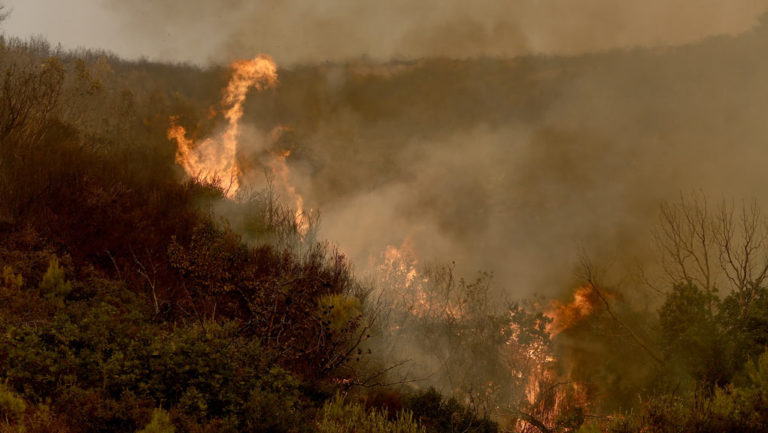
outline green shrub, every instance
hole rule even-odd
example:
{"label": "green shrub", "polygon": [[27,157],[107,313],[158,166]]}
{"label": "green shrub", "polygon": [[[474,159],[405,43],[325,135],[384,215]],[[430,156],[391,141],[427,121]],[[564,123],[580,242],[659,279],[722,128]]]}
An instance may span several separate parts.
{"label": "green shrub", "polygon": [[240,411],[243,421],[241,431],[250,432],[272,432],[295,431],[302,424],[302,407],[300,399],[299,382],[296,377],[279,367],[272,367],[250,392],[246,403]]}
{"label": "green shrub", "polygon": [[392,420],[385,411],[371,410],[367,412],[363,404],[355,403],[346,404],[341,396],[338,395],[324,405],[318,416],[316,432],[321,433],[423,433],[427,431],[415,421],[412,414],[408,411],[400,411]]}
{"label": "green shrub", "polygon": [[602,433],[602,431],[599,424],[594,422],[590,423],[585,423],[580,426],[576,431],[576,433]]}
{"label": "green shrub", "polygon": [[58,258],[55,255],[51,257],[48,268],[43,277],[40,283],[40,288],[47,297],[63,297],[69,294],[72,290],[72,286],[70,282],[66,280],[64,270],[60,265]]}
{"label": "green shrub", "polygon": [[0,286],[0,290],[8,294],[12,294],[18,291],[22,287],[23,283],[23,279],[21,274],[15,274],[12,267],[8,266],[4,266],[2,273],[2,286]]}
{"label": "green shrub", "polygon": [[158,408],[153,411],[151,420],[148,425],[137,433],[175,433],[175,427],[171,422],[169,414],[165,410]]}
{"label": "green shrub", "polygon": [[6,422],[19,419],[27,408],[27,406],[23,399],[14,392],[5,384],[0,384],[0,415],[4,418]]}
{"label": "green shrub", "polygon": [[342,294],[333,294],[321,297],[318,303],[321,316],[332,329],[337,332],[350,328],[353,324],[361,315],[361,301],[355,297]]}
{"label": "green shrub", "polygon": [[448,431],[457,431],[479,433],[494,433],[498,432],[498,426],[495,422],[479,416],[474,412],[463,406],[454,398],[446,399],[432,387],[430,389],[416,393],[405,400],[404,407],[412,412],[415,418],[425,426],[428,432],[438,433]]}

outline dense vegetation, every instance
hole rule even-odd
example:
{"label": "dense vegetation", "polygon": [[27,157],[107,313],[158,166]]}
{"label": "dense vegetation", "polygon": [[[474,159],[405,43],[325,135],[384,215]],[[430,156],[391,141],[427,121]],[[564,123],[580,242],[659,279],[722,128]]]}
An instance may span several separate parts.
{"label": "dense vegetation", "polygon": [[[231,220],[221,218],[222,192],[214,186],[185,180],[174,162],[174,148],[165,135],[170,115],[178,115],[201,136],[216,127],[207,110],[227,78],[223,70],[122,60],[100,53],[52,50],[44,41],[0,42],[0,400],[0,432],[491,432],[500,431],[583,432],[764,431],[768,429],[768,300],[765,223],[756,207],[709,209],[701,199],[662,206],[658,240],[667,278],[654,296],[633,294],[634,286],[606,283],[590,264],[584,268],[584,308],[559,312],[542,299],[498,303],[490,273],[468,280],[455,277],[452,265],[425,269],[417,287],[396,272],[378,283],[399,292],[393,300],[377,296],[375,285],[357,281],[346,258],[327,244],[299,235],[291,209],[283,208],[268,191],[256,191],[224,205]],[[288,117],[293,95],[309,90],[298,85],[279,95],[266,92],[251,107],[263,122]],[[397,110],[367,100],[365,89],[394,85],[385,79],[368,76],[346,95],[364,113],[383,117]],[[436,60],[428,66],[443,70],[448,81],[473,69],[507,68],[488,59],[463,62]],[[558,59],[524,59],[515,71],[525,78],[529,65],[556,67]],[[523,100],[555,97],[557,88],[519,95]],[[298,83],[314,83],[297,77],[313,75],[312,67],[287,72]],[[407,374],[400,370],[417,351],[421,358]],[[274,114],[257,104],[272,97]],[[474,99],[472,88],[451,97]],[[296,147],[298,158],[309,158],[307,149]],[[321,121],[310,117],[294,118],[296,123]]]}

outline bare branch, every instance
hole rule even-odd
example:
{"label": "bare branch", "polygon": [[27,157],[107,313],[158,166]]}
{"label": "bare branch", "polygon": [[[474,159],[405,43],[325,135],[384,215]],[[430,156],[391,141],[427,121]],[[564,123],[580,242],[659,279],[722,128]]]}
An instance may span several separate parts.
{"label": "bare branch", "polygon": [[757,289],[762,286],[768,276],[768,229],[760,208],[754,200],[742,203],[739,210],[732,204],[723,202],[714,213],[710,213],[706,198],[700,192],[689,197],[682,196],[678,202],[661,204],[659,226],[654,235],[660,252],[662,268],[674,284],[685,282],[694,283],[710,294],[718,292],[718,278],[723,276],[732,291],[736,294],[743,315],[748,310]]}

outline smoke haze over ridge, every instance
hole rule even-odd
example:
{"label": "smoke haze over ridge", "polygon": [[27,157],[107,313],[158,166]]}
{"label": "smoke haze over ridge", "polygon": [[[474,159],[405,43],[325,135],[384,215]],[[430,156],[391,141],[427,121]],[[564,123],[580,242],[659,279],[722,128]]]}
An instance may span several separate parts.
{"label": "smoke haze over ridge", "polygon": [[258,52],[271,53],[282,66],[305,62],[337,61],[364,57],[380,61],[440,56],[458,58],[482,56],[512,56],[531,53],[567,55],[617,48],[675,45],[692,42],[711,35],[742,33],[754,26],[758,17],[768,8],[768,0],[706,0],[623,2],[608,0],[497,1],[483,0],[473,2],[428,0],[416,2],[400,0],[389,2],[334,0],[321,2],[302,0],[274,1],[224,0],[220,1],[154,0],[119,1],[115,0],[79,0],[64,3],[45,0],[10,0],[5,2],[14,12],[14,18],[5,24],[8,34],[41,34],[70,48],[80,46],[109,49],[128,57],[146,56],[158,60],[228,63],[234,57],[247,58]]}
{"label": "smoke haze over ridge", "polygon": [[[514,294],[551,293],[563,288],[582,249],[603,262],[617,262],[621,266],[653,259],[650,231],[656,222],[659,202],[693,190],[702,191],[714,200],[753,198],[768,204],[763,167],[768,107],[767,62],[758,55],[768,44],[766,25],[738,37],[722,37],[682,47],[557,58],[528,57],[512,61],[492,60],[459,61],[439,60],[380,65],[347,64],[286,70],[273,103],[286,109],[271,114],[292,124],[298,149],[294,165],[299,186],[310,206],[322,210],[321,237],[338,242],[360,267],[385,248],[410,237],[418,257],[428,260],[454,260],[465,275],[480,268],[495,271],[501,285]],[[254,120],[269,116],[268,99],[253,100]]]}

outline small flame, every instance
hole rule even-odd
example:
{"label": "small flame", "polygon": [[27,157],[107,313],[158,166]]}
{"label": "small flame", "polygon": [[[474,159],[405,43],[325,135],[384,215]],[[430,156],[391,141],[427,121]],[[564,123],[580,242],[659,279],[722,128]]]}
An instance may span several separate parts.
{"label": "small flame", "polygon": [[419,262],[413,249],[413,241],[409,235],[399,246],[389,245],[384,250],[381,263],[378,267],[381,282],[392,289],[392,293],[400,307],[419,317],[449,317],[454,320],[463,319],[465,302],[446,292],[436,291],[436,287],[432,287],[429,276],[419,272],[417,268]]}
{"label": "small flame", "polygon": [[416,268],[418,261],[415,257],[411,244],[410,238],[406,238],[399,247],[392,245],[388,245],[385,250],[383,264],[379,267],[389,277],[397,277],[403,284],[404,288],[408,288],[412,287],[418,275]]}
{"label": "small flame", "polygon": [[[291,173],[286,160],[292,154],[290,150],[271,151],[273,157],[269,164],[272,172],[276,177],[289,197],[294,202],[295,210],[294,216],[297,229],[302,236],[306,235],[309,229],[309,223],[308,216],[305,212],[304,205],[304,199],[297,191],[291,180]],[[273,141],[276,141],[275,137],[279,136],[279,132],[272,130]]]}
{"label": "small flame", "polygon": [[[177,124],[177,116],[171,117],[171,124],[167,133],[168,138],[177,142],[176,162],[181,165],[189,176],[208,183],[219,183],[227,197],[234,198],[240,186],[240,170],[236,161],[239,132],[239,121],[243,114],[243,107],[248,91],[252,88],[261,91],[277,84],[277,68],[270,56],[260,55],[252,59],[232,62],[233,75],[226,88],[221,104],[227,125],[224,131],[216,137],[203,139],[199,144],[187,138],[185,128]],[[210,109],[209,115],[216,112]]]}
{"label": "small flame", "polygon": [[382,260],[378,268],[381,281],[396,292],[395,296],[405,309],[417,315],[422,315],[429,311],[430,305],[424,284],[428,282],[428,278],[419,276],[417,269],[418,261],[413,250],[411,238],[407,237],[400,246],[388,245],[382,254]]}

